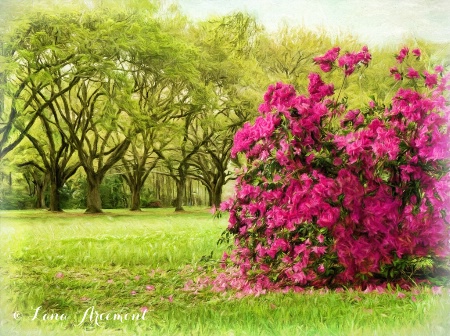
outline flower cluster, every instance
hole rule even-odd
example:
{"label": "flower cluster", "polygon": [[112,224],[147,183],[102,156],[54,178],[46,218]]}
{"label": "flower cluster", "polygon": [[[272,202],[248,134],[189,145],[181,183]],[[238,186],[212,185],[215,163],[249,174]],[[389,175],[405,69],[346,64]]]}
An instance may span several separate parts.
{"label": "flower cluster", "polygon": [[340,48],[336,47],[332,49],[325,53],[325,55],[316,57],[313,59],[320,67],[323,72],[327,72],[331,71],[334,63],[338,57],[339,56]]}
{"label": "flower cluster", "polygon": [[[223,257],[223,265],[228,271],[216,278],[217,291],[235,282],[237,289],[260,293],[266,290],[287,289],[299,290],[304,287],[375,286],[389,281],[406,284],[405,272],[415,271],[411,261],[423,258],[440,259],[449,254],[448,210],[450,201],[450,180],[447,156],[450,151],[448,137],[450,112],[444,93],[449,88],[446,77],[435,68],[436,73],[425,75],[422,85],[430,89],[421,91],[400,87],[388,107],[371,102],[365,108],[348,110],[345,104],[333,100],[334,85],[325,83],[318,73],[309,74],[308,95],[298,95],[292,86],[280,83],[270,86],[259,109],[260,115],[253,124],[248,123],[235,135],[232,156],[243,155],[246,161],[238,176],[234,197],[222,204],[221,210],[230,212],[228,231],[234,236],[235,245],[230,254]],[[339,56],[340,48],[335,48],[314,60],[324,72],[330,71],[336,61],[346,77],[352,74],[359,64],[368,65],[371,56],[365,46],[360,52]],[[410,52],[405,47],[397,57],[397,62],[403,62]],[[406,77],[418,80],[419,76],[411,70]],[[420,58],[420,50],[416,49],[411,54]]]}
{"label": "flower cluster", "polygon": [[[401,81],[405,78],[414,80],[418,80],[422,77],[425,79],[425,86],[430,89],[432,89],[436,87],[438,83],[438,77],[443,71],[443,66],[436,66],[434,69],[434,73],[431,73],[426,70],[423,71],[421,76],[418,70],[411,66],[406,67],[405,64],[405,60],[410,55],[414,56],[416,60],[419,60],[421,56],[421,52],[420,49],[413,49],[410,54],[409,48],[405,47],[400,50],[399,55],[396,55],[397,62],[400,64],[399,67],[395,66],[390,68],[390,73],[396,81]],[[399,69],[400,66],[405,66],[405,69]]]}
{"label": "flower cluster", "polygon": [[345,76],[349,76],[356,70],[357,66],[362,65],[368,65],[371,59],[371,55],[368,50],[368,49],[365,45],[360,52],[348,52],[343,55],[339,57],[340,48],[336,47],[330,50],[322,56],[315,57],[314,62],[318,64],[323,72],[327,72],[331,71],[335,65],[335,61],[338,60],[338,66],[344,70]]}

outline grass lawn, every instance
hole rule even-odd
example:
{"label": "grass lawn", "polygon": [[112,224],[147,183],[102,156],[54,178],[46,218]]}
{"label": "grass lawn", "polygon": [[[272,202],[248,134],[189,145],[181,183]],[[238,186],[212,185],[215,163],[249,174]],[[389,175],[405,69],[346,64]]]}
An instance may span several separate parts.
{"label": "grass lawn", "polygon": [[208,210],[188,207],[186,213],[176,213],[171,209],[150,209],[137,214],[124,210],[107,210],[103,215],[86,215],[79,211],[68,211],[62,214],[56,214],[45,211],[0,211],[0,273],[1,279],[0,314],[0,335],[448,335],[450,331],[450,297],[446,289],[441,295],[433,295],[430,290],[418,293],[386,294],[343,292],[288,294],[275,293],[257,297],[234,298],[232,293],[225,294],[202,290],[197,293],[183,291],[184,284],[191,279],[201,278],[212,272],[214,263],[202,260],[202,256],[213,254],[213,259],[219,259],[224,248],[215,244],[227,224],[225,219],[213,219]]}

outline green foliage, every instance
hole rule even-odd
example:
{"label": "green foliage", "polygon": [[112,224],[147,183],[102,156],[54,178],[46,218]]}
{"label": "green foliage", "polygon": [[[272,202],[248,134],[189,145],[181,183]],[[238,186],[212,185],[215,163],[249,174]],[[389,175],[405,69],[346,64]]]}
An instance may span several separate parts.
{"label": "green foliage", "polygon": [[[136,0],[73,0],[60,2],[55,0],[19,1],[2,0],[0,14],[0,32],[3,54],[0,59],[0,101],[4,100],[5,113],[0,113],[0,156],[4,156],[27,137],[37,149],[48,174],[61,173],[58,178],[63,186],[71,177],[76,166],[84,162],[90,173],[102,178],[115,164],[116,172],[127,174],[126,183],[137,190],[144,184],[149,172],[156,167],[170,174],[175,181],[184,180],[183,174],[194,177],[210,190],[216,189],[211,203],[220,204],[220,191],[226,181],[235,178],[229,168],[229,154],[235,132],[245,122],[254,119],[261,96],[269,83],[281,81],[294,84],[300,92],[307,86],[307,74],[318,69],[310,60],[338,43],[345,50],[353,50],[359,42],[347,35],[333,39],[323,31],[312,31],[304,27],[283,27],[275,34],[269,34],[251,14],[239,13],[213,17],[201,22],[193,22],[179,11],[176,5],[158,1]],[[371,50],[377,63],[362,73],[358,81],[344,82],[338,89],[352,98],[347,102],[350,108],[370,101],[387,102],[395,92],[391,88],[394,81],[385,70],[387,62],[398,48],[385,47]],[[422,58],[431,65],[438,63],[448,64],[448,46],[419,41],[407,41],[407,45],[419,47],[423,52]],[[364,88],[369,85],[378,88],[373,97],[364,96]],[[76,199],[69,206],[85,204],[85,200]],[[161,149],[160,155],[155,154],[154,147]]]}
{"label": "green foliage", "polygon": [[[105,209],[109,209],[126,208],[127,206],[128,195],[125,191],[124,181],[120,175],[107,175],[100,185],[100,192],[103,204]],[[62,205],[63,209],[81,209],[86,207],[86,196],[87,184],[85,179],[81,174],[69,181],[60,191]]]}
{"label": "green foliage", "polygon": [[16,191],[14,192],[3,192],[0,198],[0,210],[18,210],[29,209],[33,208],[34,201],[33,197],[24,193],[18,192]]}
{"label": "green foliage", "polygon": [[128,196],[124,189],[124,183],[123,178],[119,175],[108,175],[102,182],[100,189],[103,207],[107,209],[126,208]]}

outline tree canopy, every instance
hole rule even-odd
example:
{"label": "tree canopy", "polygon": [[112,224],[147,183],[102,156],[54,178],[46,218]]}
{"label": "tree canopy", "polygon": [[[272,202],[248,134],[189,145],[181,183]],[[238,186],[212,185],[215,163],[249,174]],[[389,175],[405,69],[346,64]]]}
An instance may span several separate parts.
{"label": "tree canopy", "polygon": [[[198,22],[191,21],[174,6],[155,1],[133,0],[71,0],[63,1],[46,0],[31,3],[24,1],[2,1],[0,40],[1,44],[0,75],[0,156],[3,165],[15,165],[14,174],[22,173],[26,180],[44,191],[31,194],[41,200],[35,204],[47,203],[50,210],[61,211],[61,193],[73,176],[83,176],[86,181],[86,207],[88,212],[102,212],[100,187],[108,175],[117,174],[129,190],[129,208],[137,211],[141,205],[141,193],[151,173],[155,171],[171,178],[176,188],[173,198],[177,211],[183,208],[188,179],[196,179],[207,191],[210,205],[220,206],[223,186],[235,178],[231,156],[232,140],[236,131],[246,123],[255,119],[262,95],[270,83],[282,81],[293,84],[299,91],[308,89],[308,75],[315,67],[313,59],[338,43],[344,50],[359,47],[358,41],[346,35],[335,41],[323,32],[313,32],[301,27],[282,27],[276,34],[270,34],[251,16],[244,13],[235,13]],[[371,50],[376,60],[369,69],[361,73],[359,80],[337,84],[336,90],[350,99],[346,102],[350,108],[369,98],[385,102],[392,100],[394,80],[385,69],[386,60],[394,53],[394,49]],[[440,63],[448,57],[442,46],[421,41],[414,41],[422,51],[422,58],[429,65]],[[364,96],[364,85],[378,87],[371,97]],[[11,161],[25,147],[28,154]]]}

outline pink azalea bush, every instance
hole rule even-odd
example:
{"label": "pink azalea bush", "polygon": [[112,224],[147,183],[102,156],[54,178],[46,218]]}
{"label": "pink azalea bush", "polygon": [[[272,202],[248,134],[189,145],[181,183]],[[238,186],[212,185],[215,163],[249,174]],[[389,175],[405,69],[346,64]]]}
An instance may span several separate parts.
{"label": "pink azalea bush", "polygon": [[[344,101],[333,100],[335,89],[333,83],[325,83],[319,73],[309,74],[308,94],[299,95],[292,86],[280,83],[270,86],[259,109],[260,114],[252,124],[247,123],[235,135],[232,157],[240,156],[246,162],[238,173],[234,197],[222,204],[221,210],[230,212],[229,225],[226,233],[234,238],[234,246],[230,254],[225,253],[221,262],[226,271],[217,276],[213,284],[215,290],[235,289],[261,294],[268,290],[301,290],[306,286],[339,288],[343,286],[369,288],[391,282],[405,286],[412,281],[419,261],[440,262],[449,255],[449,222],[450,178],[448,167],[450,110],[445,95],[449,88],[448,79],[441,67],[420,73],[405,62],[410,58],[417,63],[421,54],[420,49],[403,48],[396,57],[397,65],[390,69],[390,74],[402,83],[388,106],[372,101],[360,109],[348,109]],[[323,72],[342,71],[344,77],[349,77],[359,68],[368,66],[372,57],[365,46],[360,52],[340,54],[340,48],[335,48],[314,59]]]}

